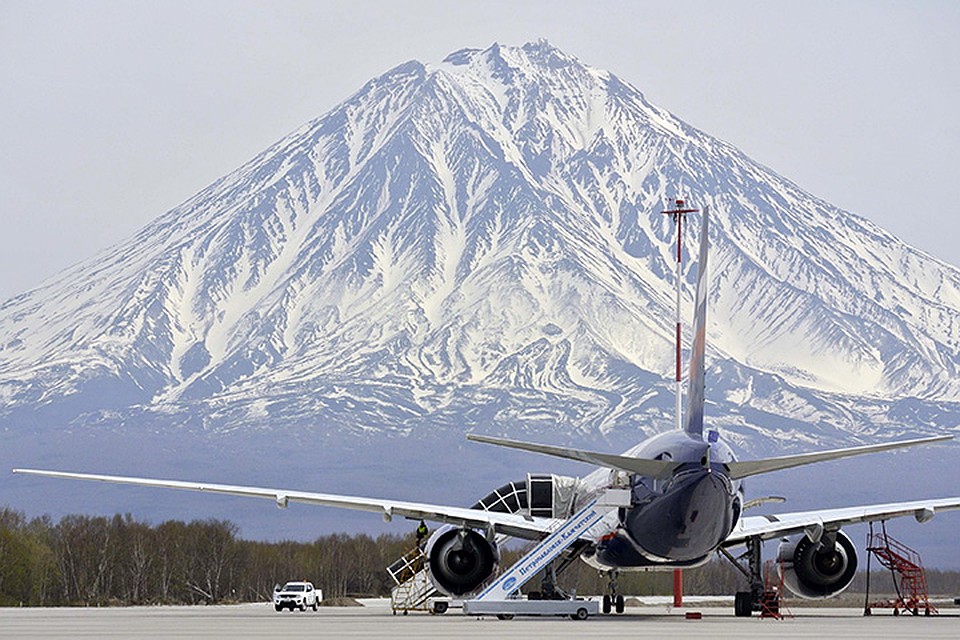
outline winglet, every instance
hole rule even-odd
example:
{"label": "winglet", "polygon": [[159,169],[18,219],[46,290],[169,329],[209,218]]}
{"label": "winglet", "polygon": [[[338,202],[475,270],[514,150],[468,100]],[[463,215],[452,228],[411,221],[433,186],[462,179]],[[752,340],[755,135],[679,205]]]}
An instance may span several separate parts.
{"label": "winglet", "polygon": [[705,343],[708,279],[707,272],[709,206],[705,206],[703,211],[701,225],[700,246],[693,332],[693,341],[689,369],[686,419],[683,430],[691,436],[699,440],[703,440],[703,428],[705,393]]}

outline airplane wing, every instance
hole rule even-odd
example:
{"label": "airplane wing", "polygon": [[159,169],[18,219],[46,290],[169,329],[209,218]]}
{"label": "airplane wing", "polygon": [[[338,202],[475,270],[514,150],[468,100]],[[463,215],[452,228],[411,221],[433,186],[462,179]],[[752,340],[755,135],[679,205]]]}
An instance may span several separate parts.
{"label": "airplane wing", "polygon": [[734,546],[754,537],[758,537],[764,540],[797,533],[842,527],[843,525],[879,521],[899,517],[912,516],[919,522],[924,523],[933,518],[937,512],[960,509],[960,497],[931,499],[893,503],[769,515],[743,517],[725,542],[723,546]]}
{"label": "airplane wing", "polygon": [[295,502],[379,513],[387,522],[396,516],[417,520],[421,519],[483,529],[493,527],[496,532],[524,539],[539,540],[559,525],[559,519],[536,517],[431,504],[267,488],[118,476],[26,469],[13,469],[14,473],[132,485],[214,493],[245,497],[273,499],[279,507],[284,508],[290,502]]}

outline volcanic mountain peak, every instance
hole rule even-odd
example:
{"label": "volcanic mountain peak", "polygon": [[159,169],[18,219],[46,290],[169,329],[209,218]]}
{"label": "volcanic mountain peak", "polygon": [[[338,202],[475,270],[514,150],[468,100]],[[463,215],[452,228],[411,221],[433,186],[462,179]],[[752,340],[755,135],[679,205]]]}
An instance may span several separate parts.
{"label": "volcanic mountain peak", "polygon": [[[868,413],[873,424],[904,425],[878,407],[911,396],[936,404],[934,422],[951,419],[960,390],[960,273],[913,249],[868,222],[819,200],[736,150],[647,102],[637,89],[542,42],[456,51],[439,64],[404,63],[373,80],[325,116],[310,122],[122,243],[35,290],[6,302],[0,310],[0,390],[10,415],[41,405],[80,423],[88,410],[161,414],[186,423],[199,416],[214,430],[262,428],[263,423],[361,424],[374,431],[426,423],[463,429],[479,407],[505,430],[523,429],[530,421],[557,429],[655,429],[665,425],[672,358],[673,259],[671,222],[659,212],[674,195],[712,209],[713,270],[708,333],[719,403],[731,428],[767,429],[800,413],[847,434]],[[768,383],[773,375],[794,398],[780,410]],[[685,258],[683,286],[688,305],[695,265]],[[685,240],[700,243],[695,224]]]}

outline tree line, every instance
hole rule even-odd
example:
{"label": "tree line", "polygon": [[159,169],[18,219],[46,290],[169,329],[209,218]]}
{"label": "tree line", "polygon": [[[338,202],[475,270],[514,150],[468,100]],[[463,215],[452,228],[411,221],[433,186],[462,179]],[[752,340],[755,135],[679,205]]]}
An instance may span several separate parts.
{"label": "tree line", "polygon": [[[388,596],[393,583],[385,568],[415,545],[412,528],[408,535],[384,534],[379,536],[338,534],[325,535],[311,542],[286,541],[272,542],[241,540],[237,525],[225,520],[167,521],[155,526],[123,514],[111,517],[68,515],[55,522],[48,516],[29,519],[21,512],[7,508],[0,509],[0,606],[29,606],[163,604],[205,604],[270,600],[275,584],[297,579],[311,580],[324,590],[325,598]],[[746,588],[746,579],[727,562],[719,560],[683,573],[686,594],[730,594]],[[669,572],[621,573],[620,586],[623,593],[632,595],[665,595],[671,592],[672,576]],[[578,561],[560,579],[561,586],[585,594],[603,594],[607,585],[606,577]],[[931,593],[960,593],[960,572],[928,571]],[[504,550],[502,562],[507,567],[524,552],[523,546]]]}
{"label": "tree line", "polygon": [[22,512],[4,508],[0,510],[0,606],[120,605],[125,604],[197,604],[270,600],[275,584],[298,579],[311,580],[324,589],[325,597],[388,594],[392,582],[384,568],[413,544],[413,538],[394,535],[381,536],[334,534],[318,538],[312,542],[262,542],[239,539],[237,525],[225,520],[167,521],[155,526],[135,519],[129,515],[108,517],[69,515],[55,522],[48,516],[28,520]]}

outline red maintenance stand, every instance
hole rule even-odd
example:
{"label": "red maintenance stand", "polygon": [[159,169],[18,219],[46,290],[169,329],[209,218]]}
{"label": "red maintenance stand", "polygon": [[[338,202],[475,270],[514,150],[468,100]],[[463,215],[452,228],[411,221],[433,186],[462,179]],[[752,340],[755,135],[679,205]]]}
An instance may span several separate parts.
{"label": "red maintenance stand", "polygon": [[[868,558],[867,569],[867,584],[864,615],[871,615],[874,608],[892,608],[894,616],[906,611],[914,615],[931,615],[939,613],[937,608],[930,603],[925,572],[919,553],[888,535],[885,528],[885,522],[881,520],[881,532],[875,533],[871,522],[867,543]],[[882,566],[890,571],[897,597],[894,599],[871,602],[869,594],[870,559],[874,555]]]}

